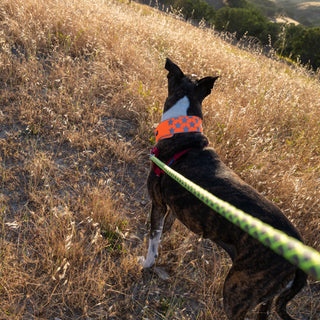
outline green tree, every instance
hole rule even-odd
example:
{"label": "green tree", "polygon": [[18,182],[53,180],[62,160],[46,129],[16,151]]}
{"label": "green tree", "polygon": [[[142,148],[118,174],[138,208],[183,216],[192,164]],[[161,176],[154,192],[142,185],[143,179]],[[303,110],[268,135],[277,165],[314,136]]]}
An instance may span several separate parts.
{"label": "green tree", "polygon": [[226,0],[226,5],[232,8],[249,8],[247,7],[251,6],[247,0]]}
{"label": "green tree", "polygon": [[190,19],[199,20],[205,19],[207,22],[212,23],[215,17],[216,12],[214,8],[206,3],[204,0],[166,0],[165,3],[173,6],[173,8],[177,9],[181,9],[183,14],[186,19]]}
{"label": "green tree", "polygon": [[256,37],[264,44],[269,44],[269,34],[274,42],[277,38],[280,30],[279,26],[268,21],[268,19],[258,10],[252,7],[250,8],[236,8],[224,7],[217,11],[215,21],[215,29],[222,31],[235,32],[238,39],[240,39],[245,34]]}
{"label": "green tree", "polygon": [[299,57],[303,64],[308,64],[315,69],[319,68],[320,66],[320,27],[311,28],[305,29],[301,32],[300,36],[295,38],[292,45],[292,53],[294,57]]}
{"label": "green tree", "polygon": [[293,52],[293,45],[296,40],[300,38],[303,32],[303,27],[299,25],[297,26],[293,24],[288,24],[290,25],[283,25],[283,31],[281,35],[275,45],[279,54],[282,56],[286,56],[289,57]]}
{"label": "green tree", "polygon": [[320,27],[310,28],[306,29],[301,26],[296,26],[292,24],[284,27],[284,31],[282,36],[276,44],[277,50],[280,55],[290,57],[294,60],[298,59],[304,64],[309,64],[314,69],[320,68]]}

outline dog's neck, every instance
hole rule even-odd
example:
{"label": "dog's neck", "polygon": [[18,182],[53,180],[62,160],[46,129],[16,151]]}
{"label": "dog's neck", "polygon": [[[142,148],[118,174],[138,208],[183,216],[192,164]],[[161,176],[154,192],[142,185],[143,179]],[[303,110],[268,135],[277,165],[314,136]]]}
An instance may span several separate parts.
{"label": "dog's neck", "polygon": [[167,139],[172,137],[176,134],[189,133],[195,133],[193,132],[201,133],[203,132],[202,125],[202,121],[200,117],[194,116],[182,116],[178,117],[170,118],[169,119],[161,122],[157,127],[155,131],[156,143],[163,139]]}
{"label": "dog's neck", "polygon": [[178,133],[197,132],[202,132],[202,119],[197,116],[188,116],[187,113],[190,106],[190,101],[186,95],[181,98],[171,107],[162,114],[161,122],[155,130],[156,142],[158,142],[163,139],[167,139]]}
{"label": "dog's neck", "polygon": [[[158,127],[162,124],[167,123],[168,125],[173,125],[180,120],[177,118],[186,118],[188,122],[192,122],[197,118],[197,129],[193,131],[193,126],[187,131],[181,132],[180,131],[178,135],[176,130],[172,132],[168,128],[168,137],[161,139],[156,139],[157,141],[156,145],[160,152],[159,159],[165,159],[182,150],[189,148],[203,148],[207,146],[208,142],[207,138],[202,133],[201,117],[189,116],[188,117],[187,112],[190,106],[190,102],[189,97],[185,96],[180,99],[169,109],[162,114],[161,122]],[[159,133],[156,128],[156,138]],[[182,129],[186,124],[181,124]],[[171,119],[174,122],[171,124],[170,122]]]}
{"label": "dog's neck", "polygon": [[184,96],[184,97],[177,101],[170,109],[163,113],[161,120],[161,122],[168,120],[168,119],[180,117],[187,116],[187,111],[190,106],[190,102],[187,96]]}
{"label": "dog's neck", "polygon": [[172,138],[160,140],[155,146],[159,149],[159,159],[163,161],[169,160],[173,155],[181,151],[189,148],[196,149],[202,149],[208,146],[208,140],[204,134],[200,133],[183,133],[172,136]]}

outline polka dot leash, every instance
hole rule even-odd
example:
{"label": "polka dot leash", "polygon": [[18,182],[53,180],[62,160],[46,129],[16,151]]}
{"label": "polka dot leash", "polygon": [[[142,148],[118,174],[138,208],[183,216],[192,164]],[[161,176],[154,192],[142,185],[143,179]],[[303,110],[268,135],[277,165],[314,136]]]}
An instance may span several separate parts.
{"label": "polka dot leash", "polygon": [[320,253],[314,249],[305,245],[296,239],[287,235],[283,232],[272,227],[251,216],[216,197],[172,169],[166,165],[153,155],[149,158],[167,174],[204,203],[231,222],[236,225],[269,248],[286,259],[290,262],[295,265],[314,278],[320,280]]}

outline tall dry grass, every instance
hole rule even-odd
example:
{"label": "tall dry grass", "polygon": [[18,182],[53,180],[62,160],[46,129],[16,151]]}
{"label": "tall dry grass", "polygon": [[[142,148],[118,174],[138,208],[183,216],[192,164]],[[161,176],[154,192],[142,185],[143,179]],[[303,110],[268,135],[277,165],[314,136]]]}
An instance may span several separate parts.
{"label": "tall dry grass", "polygon": [[[230,262],[220,249],[192,234],[177,222],[163,243],[155,272],[143,272],[137,262],[137,256],[145,253],[144,235],[147,231],[149,205],[145,185],[148,168],[148,150],[152,144],[153,130],[161,115],[161,108],[166,96],[166,73],[163,67],[167,55],[177,62],[185,72],[201,76],[219,74],[220,78],[212,94],[204,103],[206,133],[223,160],[248,182],[279,205],[300,230],[308,244],[319,250],[320,116],[320,83],[301,69],[295,69],[263,56],[259,50],[243,51],[219,38],[213,30],[199,29],[173,17],[134,3],[102,0],[48,0],[2,0],[0,4],[0,154],[1,158],[0,221],[0,319],[225,319],[222,307],[222,287]],[[290,312],[298,319],[318,319],[320,303],[319,283],[311,280],[308,286],[289,306]]]}

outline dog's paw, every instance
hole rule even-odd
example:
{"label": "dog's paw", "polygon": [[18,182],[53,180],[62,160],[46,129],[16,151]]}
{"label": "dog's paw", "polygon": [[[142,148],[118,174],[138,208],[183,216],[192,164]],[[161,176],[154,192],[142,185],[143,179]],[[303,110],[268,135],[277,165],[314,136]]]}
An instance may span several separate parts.
{"label": "dog's paw", "polygon": [[138,259],[138,263],[145,269],[149,268],[153,265],[154,261],[148,261],[148,259],[146,260],[143,256],[139,256]]}
{"label": "dog's paw", "polygon": [[137,260],[138,260],[138,264],[142,266],[144,266],[145,260],[144,256],[139,256]]}
{"label": "dog's paw", "polygon": [[169,279],[170,277],[168,273],[162,268],[159,267],[155,267],[154,270],[155,272],[160,278],[161,279],[165,281]]}

